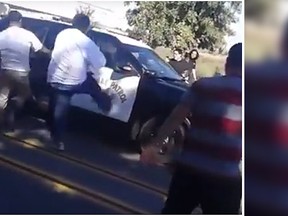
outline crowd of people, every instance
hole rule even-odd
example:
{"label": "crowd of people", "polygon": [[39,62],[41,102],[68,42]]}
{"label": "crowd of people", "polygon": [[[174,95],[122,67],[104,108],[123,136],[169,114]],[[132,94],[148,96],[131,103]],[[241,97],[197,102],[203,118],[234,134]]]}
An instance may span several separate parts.
{"label": "crowd of people", "polygon": [[188,82],[191,84],[197,80],[196,69],[196,61],[199,57],[199,54],[196,48],[190,51],[186,51],[185,54],[184,54],[182,49],[178,48],[177,48],[173,50],[173,58],[171,59],[168,57],[166,57],[166,61],[174,68],[174,70]]}
{"label": "crowd of people", "polygon": [[[169,64],[182,76],[192,84],[180,103],[160,128],[157,137],[149,143],[158,143],[169,135],[174,128],[181,123],[188,113],[192,112],[193,129],[187,135],[188,139],[180,156],[177,160],[177,168],[174,174],[169,191],[169,195],[162,213],[166,214],[171,213],[189,213],[200,204],[205,214],[226,213],[238,213],[241,197],[241,174],[239,170],[239,163],[241,159],[242,119],[242,44],[237,44],[230,49],[226,64],[226,76],[207,78],[198,80],[195,73],[196,61],[199,55],[196,50],[196,57],[193,57],[195,50],[183,55],[183,51],[179,49],[173,50],[174,58],[169,60]],[[97,102],[102,110],[106,112],[111,109],[111,100],[93,80],[93,74],[97,74],[99,69],[105,65],[106,60],[99,48],[86,34],[90,26],[89,16],[78,14],[73,19],[72,28],[63,30],[57,35],[53,51],[48,50],[33,33],[21,27],[22,15],[16,11],[11,11],[8,16],[9,22],[9,27],[0,33],[0,43],[1,63],[0,84],[1,124],[3,128],[5,119],[12,130],[14,125],[13,117],[17,111],[21,109],[26,101],[31,95],[28,76],[30,71],[29,60],[30,52],[41,53],[51,57],[48,69],[47,83],[50,85],[49,114],[47,125],[51,134],[51,142],[59,150],[64,150],[63,135],[65,133],[67,113],[71,98],[75,93],[83,93],[91,95]],[[148,149],[143,149],[141,157],[143,163],[150,163],[154,153]],[[9,100],[11,91],[17,100]],[[92,74],[87,74],[88,67]],[[222,112],[229,109],[229,112]]]}

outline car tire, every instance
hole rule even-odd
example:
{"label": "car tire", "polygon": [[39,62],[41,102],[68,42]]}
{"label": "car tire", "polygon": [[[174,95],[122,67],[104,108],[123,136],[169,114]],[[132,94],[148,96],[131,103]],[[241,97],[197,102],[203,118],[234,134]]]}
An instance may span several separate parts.
{"label": "car tire", "polygon": [[[143,124],[137,137],[137,144],[140,152],[141,152],[141,148],[145,146],[142,146],[146,143],[156,135],[156,132],[164,121],[164,118],[160,117],[155,117],[150,119]],[[169,144],[173,145],[173,147],[176,146],[178,147],[182,145],[185,139],[185,130],[183,126],[181,125],[175,130],[174,135],[170,136],[168,140],[169,140]]]}

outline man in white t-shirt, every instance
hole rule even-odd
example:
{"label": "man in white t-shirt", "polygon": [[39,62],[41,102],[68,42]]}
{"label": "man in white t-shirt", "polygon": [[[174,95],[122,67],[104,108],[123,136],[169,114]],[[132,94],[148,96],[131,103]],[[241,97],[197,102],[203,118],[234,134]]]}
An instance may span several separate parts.
{"label": "man in white t-shirt", "polygon": [[[1,127],[5,120],[10,119],[9,126],[13,128],[14,120],[14,113],[20,109],[21,109],[25,102],[30,96],[31,94],[28,75],[30,70],[29,59],[31,50],[35,52],[42,52],[46,54],[50,54],[50,50],[46,49],[36,36],[31,32],[21,27],[22,25],[22,15],[17,11],[11,11],[8,15],[9,27],[1,32],[0,33],[0,48],[1,62],[0,85],[0,107]],[[14,96],[13,100],[8,100],[12,92]]]}
{"label": "man in white t-shirt", "polygon": [[71,98],[75,93],[82,93],[91,95],[103,111],[109,111],[111,107],[111,98],[103,92],[98,84],[88,72],[89,71],[96,77],[100,68],[106,65],[106,60],[99,48],[86,34],[88,32],[90,25],[90,21],[89,17],[83,14],[77,14],[73,20],[73,27],[62,31],[57,35],[54,48],[48,70],[47,82],[51,85],[49,108],[50,115],[47,120],[48,127],[50,128],[51,135],[54,145],[60,150],[64,150],[63,137],[63,133],[65,132],[66,120]]}

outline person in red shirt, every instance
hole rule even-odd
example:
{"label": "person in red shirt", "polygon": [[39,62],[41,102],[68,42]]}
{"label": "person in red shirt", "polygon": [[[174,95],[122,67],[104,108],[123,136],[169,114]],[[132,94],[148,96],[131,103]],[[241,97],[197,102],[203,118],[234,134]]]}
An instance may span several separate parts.
{"label": "person in red shirt", "polygon": [[184,121],[185,117],[192,113],[192,126],[188,132],[186,141],[183,146],[181,154],[175,158],[176,169],[173,175],[168,194],[168,198],[162,211],[163,214],[190,214],[200,204],[204,214],[239,214],[242,191],[242,176],[240,168],[242,153],[242,43],[237,43],[230,50],[226,62],[225,69],[226,75],[219,77],[203,78],[193,83],[179,104],[160,128],[155,138],[149,142],[143,150],[141,156],[142,162],[147,164],[152,163],[157,163],[157,156],[153,146],[162,141],[172,133],[174,129]]}

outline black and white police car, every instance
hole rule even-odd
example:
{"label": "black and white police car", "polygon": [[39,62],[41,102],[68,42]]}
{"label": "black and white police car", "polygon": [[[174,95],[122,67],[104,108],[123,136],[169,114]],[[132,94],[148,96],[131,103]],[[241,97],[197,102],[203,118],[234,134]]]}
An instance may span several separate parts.
{"label": "black and white police car", "polygon": [[[100,70],[100,75],[97,80],[101,88],[109,92],[113,99],[113,105],[111,111],[105,114],[98,109],[97,104],[89,95],[79,94],[73,97],[71,103],[72,107],[79,111],[87,111],[102,116],[106,120],[116,120],[124,124],[129,128],[129,139],[141,145],[144,141],[154,134],[156,129],[163,121],[177,104],[188,87],[188,84],[173,69],[154,52],[152,48],[141,42],[120,34],[113,33],[109,31],[98,29],[89,31],[88,35],[100,48],[107,60],[106,66]],[[23,15],[23,27],[35,33],[35,34],[47,48],[52,49],[57,35],[62,30],[70,27],[70,24],[59,20],[53,16],[31,12],[20,11]],[[31,87],[35,98],[39,100],[47,97],[47,90],[46,77],[49,59],[43,56],[35,57],[31,57],[31,71],[30,75]],[[174,135],[165,140],[171,144],[183,142],[186,128],[190,126],[188,118],[175,132]],[[0,30],[5,28],[5,23],[3,19],[0,25]]]}

